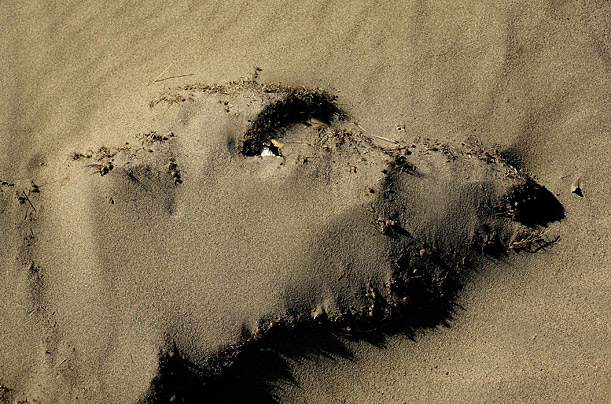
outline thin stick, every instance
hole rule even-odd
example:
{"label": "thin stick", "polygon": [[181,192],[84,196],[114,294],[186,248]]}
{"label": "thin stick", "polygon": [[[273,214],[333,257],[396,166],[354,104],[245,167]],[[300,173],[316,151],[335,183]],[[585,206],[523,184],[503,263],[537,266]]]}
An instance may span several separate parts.
{"label": "thin stick", "polygon": [[35,212],[36,210],[36,209],[30,200],[27,194],[22,190],[22,192],[24,196],[30,205],[33,209]]}
{"label": "thin stick", "polygon": [[387,138],[375,135],[365,135],[371,137],[372,137],[389,142],[394,144],[398,144],[400,142],[392,140]]}
{"label": "thin stick", "polygon": [[160,77],[174,64],[174,61],[173,61],[150,83],[149,84],[149,85],[154,83],[157,82]]}
{"label": "thin stick", "polygon": [[186,77],[192,76],[195,74],[183,74],[181,75],[177,75],[155,80],[155,82],[159,82],[172,79]]}
{"label": "thin stick", "polygon": [[[389,142],[395,144],[399,144],[399,142],[397,141],[391,140],[391,139],[375,135],[362,133],[366,136],[369,137],[371,137]],[[367,132],[367,131],[363,126],[358,123],[355,123],[355,125],[365,132]]]}

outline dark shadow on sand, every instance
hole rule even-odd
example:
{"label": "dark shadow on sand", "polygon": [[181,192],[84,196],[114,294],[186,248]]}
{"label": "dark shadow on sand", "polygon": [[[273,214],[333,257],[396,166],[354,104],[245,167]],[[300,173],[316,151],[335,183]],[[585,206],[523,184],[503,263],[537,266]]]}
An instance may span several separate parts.
{"label": "dark shadow on sand", "polygon": [[388,337],[395,335],[403,335],[411,339],[424,330],[449,325],[457,307],[455,303],[455,293],[459,290],[458,285],[447,284],[445,298],[435,298],[425,293],[413,300],[422,303],[408,305],[397,315],[380,323],[353,323],[350,330],[325,322],[302,324],[290,329],[278,327],[267,332],[264,338],[244,347],[228,369],[219,376],[207,379],[202,371],[177,353],[161,359],[160,373],[153,383],[146,403],[233,403],[276,404],[280,402],[275,392],[282,389],[283,385],[297,385],[291,373],[291,364],[323,358],[353,360],[354,354],[349,347],[349,341],[364,341],[380,348],[384,347]]}
{"label": "dark shadow on sand", "polygon": [[[352,360],[354,354],[349,347],[349,341],[365,341],[382,349],[390,336],[401,335],[414,339],[418,333],[442,326],[449,327],[456,310],[460,309],[456,302],[456,298],[461,289],[464,278],[449,276],[440,289],[432,291],[424,281],[411,283],[408,290],[402,291],[411,298],[409,303],[403,307],[389,319],[374,322],[370,320],[351,322],[350,327],[339,326],[328,321],[312,322],[291,327],[278,326],[267,331],[262,339],[247,344],[230,360],[231,364],[220,375],[212,377],[177,353],[167,354],[160,359],[160,372],[153,381],[145,403],[229,403],[276,404],[280,401],[275,392],[281,390],[283,385],[297,384],[291,373],[291,364],[323,358]],[[520,213],[513,219],[532,227],[543,227],[554,221],[564,219],[564,209],[558,200],[546,189],[532,181],[514,195],[521,205]],[[506,247],[497,244],[483,251],[484,256],[497,260],[509,255]],[[549,243],[536,249],[547,247]]]}
{"label": "dark shadow on sand", "polygon": [[[349,341],[365,341],[382,349],[390,336],[401,335],[413,339],[421,332],[442,326],[449,327],[452,319],[459,307],[455,301],[467,276],[453,276],[451,266],[442,261],[435,263],[450,273],[443,283],[432,289],[427,280],[406,283],[400,292],[401,296],[409,296],[409,302],[394,313],[393,317],[373,320],[351,319],[348,324],[338,325],[327,320],[297,324],[291,327],[278,326],[268,330],[261,339],[247,343],[225,362],[219,364],[220,374],[212,377],[176,352],[160,357],[160,372],[153,382],[144,403],[230,403],[275,404],[280,402],[275,392],[281,391],[283,386],[297,384],[291,373],[291,365],[303,361],[316,360],[321,357],[352,360],[354,355],[349,346]],[[545,188],[531,180],[511,195],[512,206],[517,200],[519,208],[514,211],[513,219],[532,228],[541,228],[564,217],[564,209],[558,200]],[[507,247],[500,244],[488,244],[482,251],[482,256],[497,260],[504,260],[510,252]],[[534,251],[544,248],[556,240],[552,240],[540,245],[535,245]]]}

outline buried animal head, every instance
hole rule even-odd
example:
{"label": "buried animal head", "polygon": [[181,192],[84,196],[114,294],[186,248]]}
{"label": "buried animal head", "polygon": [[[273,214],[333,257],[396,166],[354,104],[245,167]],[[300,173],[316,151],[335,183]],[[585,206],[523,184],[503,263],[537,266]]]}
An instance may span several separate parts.
{"label": "buried animal head", "polygon": [[[66,201],[85,216],[62,223],[65,228],[77,227],[84,221],[90,224],[81,244],[86,252],[66,252],[75,256],[88,255],[90,276],[83,282],[78,269],[64,264],[77,259],[59,255],[45,259],[44,269],[63,268],[62,272],[47,276],[53,309],[70,313],[77,300],[86,314],[102,318],[94,327],[65,315],[58,324],[65,340],[89,353],[73,359],[73,374],[92,374],[103,384],[109,397],[124,397],[124,387],[111,372],[128,350],[142,359],[129,370],[142,375],[133,396],[143,395],[156,372],[159,350],[197,365],[206,376],[223,371],[243,346],[262,337],[273,327],[316,321],[348,327],[367,327],[413,307],[451,296],[464,277],[465,270],[484,254],[498,255],[512,248],[526,248],[537,242],[535,226],[562,217],[562,208],[545,190],[497,156],[476,145],[443,145],[417,138],[405,143],[379,144],[339,109],[334,98],[325,92],[244,82],[220,86],[189,86],[150,104],[165,116],[159,127],[120,147],[73,154],[70,170],[74,180],[56,189],[49,200]],[[98,335],[97,345],[81,341],[86,334]],[[539,217],[541,206],[552,206],[554,214]],[[91,360],[106,364],[97,370],[89,368]],[[80,296],[79,284],[89,292]],[[87,377],[78,376],[85,388]],[[60,237],[47,243],[62,243]]]}

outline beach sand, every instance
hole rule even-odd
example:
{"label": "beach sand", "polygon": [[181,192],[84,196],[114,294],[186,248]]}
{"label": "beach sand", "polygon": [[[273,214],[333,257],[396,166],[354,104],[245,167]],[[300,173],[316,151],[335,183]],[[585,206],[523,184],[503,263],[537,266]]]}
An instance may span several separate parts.
{"label": "beach sand", "polygon": [[86,1],[57,8],[30,1],[2,3],[2,82],[0,154],[0,223],[3,229],[0,322],[0,400],[8,402],[333,402],[603,402],[607,396],[611,354],[609,280],[610,75],[608,2],[516,2],[498,7],[484,3],[435,3],[311,2],[293,5],[275,0],[245,4],[235,1],[182,4],[115,2],[108,6]]}

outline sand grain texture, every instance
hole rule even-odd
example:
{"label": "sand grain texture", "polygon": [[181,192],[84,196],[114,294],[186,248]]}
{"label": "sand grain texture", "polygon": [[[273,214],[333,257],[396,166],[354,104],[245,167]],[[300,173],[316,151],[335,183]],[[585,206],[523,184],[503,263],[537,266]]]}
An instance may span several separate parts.
{"label": "sand grain texture", "polygon": [[[204,5],[152,3],[137,6],[119,1],[107,6],[87,1],[62,8],[31,2],[3,2],[1,119],[0,208],[3,233],[0,374],[3,398],[10,402],[27,398],[44,402],[117,401],[145,395],[158,370],[160,349],[177,350],[192,362],[203,363],[206,355],[243,338],[267,320],[296,313],[340,313],[370,280],[383,291],[393,272],[377,258],[393,249],[392,225],[369,214],[368,203],[380,200],[390,156],[378,149],[385,141],[370,142],[372,134],[427,150],[426,138],[460,151],[468,138],[480,139],[483,150],[496,150],[551,191],[564,207],[566,219],[550,226],[550,235],[561,237],[549,250],[483,262],[459,300],[461,306],[449,328],[426,333],[413,342],[400,334],[386,337],[384,350],[365,341],[343,343],[351,354],[286,362],[296,384],[275,390],[279,402],[516,401],[527,402],[602,401],[609,373],[609,154],[609,6],[607,2],[516,2],[498,7],[484,3],[408,3],[392,4],[312,2],[289,7],[273,0],[248,5],[229,1]],[[278,175],[281,158],[239,158],[239,143],[230,139],[244,133],[269,99],[240,95],[232,106],[211,96],[175,105],[147,106],[162,92],[195,82],[212,84],[250,76],[255,65],[260,67],[258,83],[322,88],[339,97],[338,104],[351,118],[342,129],[364,134],[361,147],[376,156],[363,163],[347,145],[330,144],[337,159]],[[438,183],[406,194],[426,197],[411,211],[464,239],[462,228],[451,213],[473,200],[443,189],[459,190],[458,173],[488,172],[465,165],[445,173],[440,151],[408,156],[416,166],[432,164]],[[321,279],[319,267],[340,268],[348,259],[367,264],[348,271],[354,277],[343,287],[332,270]],[[461,252],[458,241],[427,234],[425,220],[409,232],[448,243],[439,250]],[[319,130],[301,125],[285,132],[301,141]],[[301,201],[306,194],[319,215],[311,226],[312,210],[300,210],[290,196]],[[136,134],[176,135],[150,145]],[[332,246],[340,228],[350,235],[343,245]],[[257,365],[233,386],[248,386]],[[570,191],[578,176],[583,197]],[[502,198],[501,188],[493,188],[484,194]],[[350,181],[355,159],[359,181]],[[370,245],[366,254],[348,246]],[[173,61],[159,82],[150,83]],[[227,263],[222,271],[206,270]]]}

